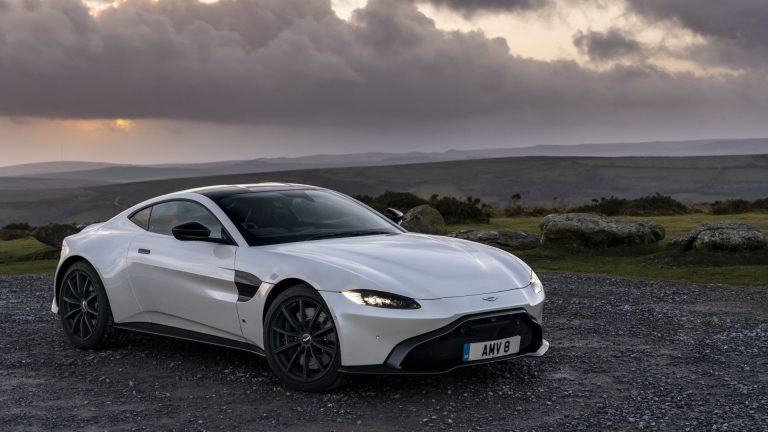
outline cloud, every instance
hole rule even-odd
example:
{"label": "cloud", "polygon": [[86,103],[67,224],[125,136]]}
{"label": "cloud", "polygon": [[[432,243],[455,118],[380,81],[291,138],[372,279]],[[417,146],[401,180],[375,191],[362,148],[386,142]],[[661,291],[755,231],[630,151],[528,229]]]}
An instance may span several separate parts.
{"label": "cloud", "polygon": [[[246,124],[386,131],[422,128],[434,130],[467,122],[507,139],[556,132],[564,137],[572,130],[700,130],[699,123],[744,131],[763,127],[768,104],[765,74],[751,74],[725,79],[673,74],[649,66],[620,66],[599,73],[569,61],[542,62],[510,55],[505,40],[488,38],[482,32],[443,32],[409,1],[372,0],[348,22],[337,18],[327,0],[224,0],[210,5],[188,0],[129,0],[94,16],[77,0],[5,0],[6,10],[0,16],[0,115],[21,117],[142,119],[150,118]],[[617,49],[596,44],[594,34],[585,34],[587,50],[597,56],[616,55]],[[625,42],[619,53],[633,50]]]}
{"label": "cloud", "polygon": [[637,57],[643,53],[643,47],[641,43],[630,37],[620,30],[616,28],[611,28],[605,32],[598,32],[590,30],[586,32],[580,31],[573,36],[573,43],[580,51],[588,56],[591,60],[596,62],[619,59],[629,57]]}
{"label": "cloud", "polygon": [[693,48],[689,55],[698,61],[740,68],[768,68],[768,3],[764,0],[740,0],[736,1],[706,0],[627,0],[629,8],[652,21],[671,21],[687,28],[705,38],[706,43]]}
{"label": "cloud", "polygon": [[430,3],[436,6],[440,6],[450,8],[456,10],[465,14],[472,15],[479,12],[513,12],[539,9],[551,4],[551,0],[426,0]]}

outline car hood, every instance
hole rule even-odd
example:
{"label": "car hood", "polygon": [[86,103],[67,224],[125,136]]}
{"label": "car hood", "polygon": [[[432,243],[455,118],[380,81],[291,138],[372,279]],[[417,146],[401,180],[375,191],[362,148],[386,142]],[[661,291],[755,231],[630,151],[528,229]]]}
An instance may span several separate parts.
{"label": "car hood", "polygon": [[531,277],[531,269],[516,257],[502,250],[481,244],[447,237],[407,233],[394,235],[382,235],[310,241],[271,246],[271,253],[312,261],[306,265],[315,269],[309,277],[318,281],[320,290],[341,290],[349,288],[349,283],[335,289],[322,283],[323,276],[319,274],[342,270],[364,280],[354,284],[361,288],[378,289],[419,299],[430,299],[474,295],[523,288],[529,285]]}

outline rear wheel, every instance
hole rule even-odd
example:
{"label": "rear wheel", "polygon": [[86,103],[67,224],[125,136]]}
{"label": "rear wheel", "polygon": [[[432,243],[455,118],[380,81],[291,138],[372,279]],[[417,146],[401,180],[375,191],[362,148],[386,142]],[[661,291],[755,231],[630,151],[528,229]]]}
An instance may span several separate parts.
{"label": "rear wheel", "polygon": [[64,331],[67,337],[74,346],[84,350],[109,347],[124,340],[125,333],[115,328],[111,310],[103,284],[94,268],[85,261],[80,261],[71,266],[63,276],[59,293],[59,313]]}
{"label": "rear wheel", "polygon": [[275,374],[288,386],[301,391],[316,392],[326,391],[338,386],[340,382],[340,349],[337,330],[328,308],[319,293],[308,285],[300,285],[291,288],[280,294],[270,306],[265,322],[264,331],[265,350],[269,364]]}

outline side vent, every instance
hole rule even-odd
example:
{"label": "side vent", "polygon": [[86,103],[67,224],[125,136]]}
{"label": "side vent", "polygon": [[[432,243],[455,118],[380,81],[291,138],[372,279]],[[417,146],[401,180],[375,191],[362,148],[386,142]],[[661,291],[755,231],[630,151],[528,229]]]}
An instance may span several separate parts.
{"label": "side vent", "polygon": [[262,282],[257,276],[249,273],[236,270],[235,273],[235,282],[238,292],[238,302],[246,302],[253,298],[258,290]]}

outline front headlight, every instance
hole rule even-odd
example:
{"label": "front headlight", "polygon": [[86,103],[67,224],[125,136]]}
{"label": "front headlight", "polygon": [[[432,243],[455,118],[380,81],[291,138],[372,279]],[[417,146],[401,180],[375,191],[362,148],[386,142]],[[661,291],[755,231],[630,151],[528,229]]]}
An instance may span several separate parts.
{"label": "front headlight", "polygon": [[394,294],[377,291],[365,290],[353,290],[341,292],[345,297],[354,302],[363,305],[385,308],[398,309],[419,309],[420,305],[414,299]]}
{"label": "front headlight", "polygon": [[540,280],[536,274],[532,270],[531,276],[530,285],[535,293],[537,294],[543,292],[543,286]]}

